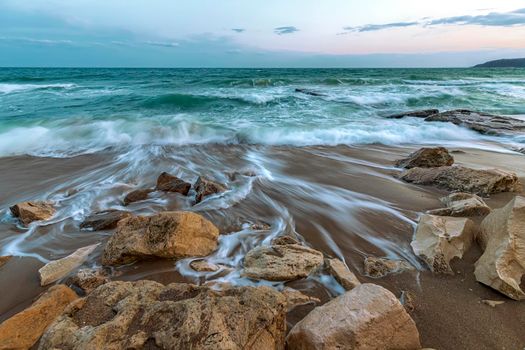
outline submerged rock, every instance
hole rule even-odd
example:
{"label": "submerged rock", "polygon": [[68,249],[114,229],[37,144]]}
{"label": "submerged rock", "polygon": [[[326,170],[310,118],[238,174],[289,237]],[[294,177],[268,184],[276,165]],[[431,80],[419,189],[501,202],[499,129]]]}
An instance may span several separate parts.
{"label": "submerged rock", "polygon": [[38,271],[40,275],[41,286],[44,286],[60,279],[66,276],[85,262],[90,254],[97,248],[100,243],[99,243],[77,249],[75,252],[63,258],[49,262],[41,268]]}
{"label": "submerged rock", "polygon": [[282,294],[268,287],[238,287],[222,286],[222,290],[214,290],[206,286],[197,286],[186,284],[172,284],[165,286],[156,282],[143,280],[135,282],[112,282],[102,285],[86,297],[73,305],[54,323],[47,329],[40,342],[40,349],[230,349],[284,349],[286,301]]}
{"label": "submerged rock", "polygon": [[131,213],[124,211],[112,209],[108,210],[97,212],[87,217],[80,225],[80,229],[90,229],[94,231],[107,230],[115,229],[119,221],[127,217],[131,216]]}
{"label": "submerged rock", "polygon": [[493,210],[483,221],[481,225],[481,236],[480,234],[481,245],[485,247],[484,253],[475,264],[475,274],[477,281],[487,285],[516,300],[525,300],[525,290],[522,281],[523,276],[525,273],[525,197],[517,196],[512,200],[503,208]]}
{"label": "submerged rock", "polygon": [[312,90],[301,88],[297,88],[296,87],[295,92],[302,93],[308,95],[315,96],[319,97],[326,96],[326,95]]}
{"label": "submerged rock", "polygon": [[396,161],[396,166],[409,169],[417,167],[426,168],[446,166],[450,166],[454,163],[454,159],[449,153],[447,149],[443,147],[436,147],[434,148],[422,148],[410,154],[407,158],[401,159]]}
{"label": "submerged rock", "polygon": [[383,277],[391,273],[395,273],[407,270],[413,269],[413,267],[405,261],[399,260],[394,260],[383,258],[373,257],[371,256],[364,259],[364,268],[365,274],[371,277],[378,278]]}
{"label": "submerged rock", "polygon": [[428,109],[426,110],[421,110],[405,112],[397,114],[387,116],[386,118],[391,119],[400,119],[406,117],[412,117],[425,118],[431,115],[433,115],[439,113],[439,109]]}
{"label": "submerged rock", "polygon": [[58,317],[71,302],[78,298],[74,291],[64,285],[56,285],[47,290],[42,296],[26,309],[6,320],[0,326],[0,350],[25,350],[31,348],[38,340],[51,323]]}
{"label": "submerged rock", "polygon": [[255,279],[261,279],[273,281],[288,281],[306,277],[311,273],[323,265],[323,256],[321,252],[298,244],[288,244],[284,245],[260,246],[253,249],[246,254],[244,261],[244,267],[243,276]]}
{"label": "submerged rock", "polygon": [[336,258],[329,258],[325,260],[325,265],[328,271],[337,281],[345,290],[351,290],[357,286],[361,284],[360,282],[353,272],[351,272],[344,262]]}
{"label": "submerged rock", "polygon": [[7,263],[12,257],[13,256],[9,255],[7,256],[0,256],[0,267],[1,267]]}
{"label": "submerged rock", "polygon": [[200,203],[204,198],[208,196],[226,191],[226,187],[219,183],[203,177],[199,177],[196,182],[194,186],[196,193],[196,203]]}
{"label": "submerged rock", "polygon": [[179,178],[164,171],[157,179],[156,189],[160,191],[170,192],[174,192],[179,193],[186,196],[191,188],[191,183],[186,182]]}
{"label": "submerged rock", "polygon": [[370,349],[421,349],[418,331],[414,322],[394,295],[383,287],[373,284],[362,284],[321,306],[317,307],[293,327],[287,338],[287,348],[291,350],[299,349],[304,350],[322,349],[326,350],[347,349],[359,350]]}
{"label": "submerged rock", "polygon": [[426,185],[431,185],[451,191],[458,191],[472,193],[482,196],[487,196],[491,194],[503,192],[519,192],[521,189],[521,185],[516,174],[496,169],[484,170],[471,169],[461,166],[445,166],[436,168],[415,168],[409,169],[401,174],[401,179],[411,183]]}
{"label": "submerged rock", "polygon": [[320,303],[320,299],[315,297],[309,296],[293,288],[285,287],[282,292],[283,295],[286,299],[287,309],[288,312],[295,308],[295,307],[314,303],[312,304]]}
{"label": "submerged rock", "polygon": [[475,225],[472,220],[464,218],[449,217],[428,215],[423,215],[420,219],[416,231],[415,236],[411,243],[414,253],[426,261],[431,270],[436,273],[453,273],[449,262],[455,257],[462,258],[464,253],[470,248],[475,236]]}
{"label": "submerged rock", "polygon": [[467,110],[454,110],[435,114],[427,117],[424,121],[443,122],[449,122],[458,125],[463,126],[481,133],[486,134],[498,135],[503,134],[521,134],[525,132],[525,121],[509,117],[495,115]]}
{"label": "submerged rock", "polygon": [[73,276],[68,280],[67,284],[80,289],[88,294],[95,289],[101,285],[110,282],[108,270],[104,268],[100,268],[92,269],[87,268],[85,269],[81,269]]}
{"label": "submerged rock", "polygon": [[28,225],[34,221],[49,220],[55,213],[55,209],[51,202],[46,202],[38,201],[36,202],[22,202],[10,207],[11,213],[21,221],[24,225]]}
{"label": "submerged rock", "polygon": [[474,194],[460,192],[456,193],[453,193],[448,196],[441,198],[441,200],[447,207],[428,211],[427,213],[432,215],[460,217],[483,216],[487,215],[491,209],[486,204],[481,197]]}
{"label": "submerged rock", "polygon": [[120,222],[116,231],[105,246],[102,262],[106,265],[114,265],[125,264],[144,259],[155,257],[176,259],[205,256],[216,250],[219,231],[213,224],[200,215],[192,212],[180,212],[164,212],[149,216],[139,216],[126,218]]}
{"label": "submerged rock", "polygon": [[150,193],[155,191],[152,189],[138,189],[128,193],[124,198],[123,203],[126,206],[132,203],[145,200],[148,198]]}

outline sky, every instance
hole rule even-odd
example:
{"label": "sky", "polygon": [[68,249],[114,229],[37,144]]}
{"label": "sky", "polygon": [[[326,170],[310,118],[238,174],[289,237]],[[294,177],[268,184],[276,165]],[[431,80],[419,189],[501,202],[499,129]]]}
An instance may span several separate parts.
{"label": "sky", "polygon": [[466,67],[492,59],[525,57],[525,0],[444,0],[438,1],[406,0],[219,0],[0,0],[0,66],[103,67]]}

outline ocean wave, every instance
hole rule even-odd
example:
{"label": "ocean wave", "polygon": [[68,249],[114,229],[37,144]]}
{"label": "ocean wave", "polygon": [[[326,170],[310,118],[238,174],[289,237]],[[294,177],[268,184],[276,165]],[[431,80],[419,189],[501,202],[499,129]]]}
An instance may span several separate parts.
{"label": "ocean wave", "polygon": [[0,94],[6,94],[18,92],[34,90],[49,89],[70,89],[76,87],[76,85],[71,83],[67,83],[45,84],[26,84],[4,83],[0,83]]}

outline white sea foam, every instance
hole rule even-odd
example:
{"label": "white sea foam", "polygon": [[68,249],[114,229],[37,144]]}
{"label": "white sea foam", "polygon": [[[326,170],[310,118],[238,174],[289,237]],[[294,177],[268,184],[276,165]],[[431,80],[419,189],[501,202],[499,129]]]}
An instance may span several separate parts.
{"label": "white sea foam", "polygon": [[33,90],[40,89],[59,88],[68,89],[76,87],[76,85],[71,83],[44,84],[22,84],[4,83],[0,83],[0,93],[7,94],[17,92]]}

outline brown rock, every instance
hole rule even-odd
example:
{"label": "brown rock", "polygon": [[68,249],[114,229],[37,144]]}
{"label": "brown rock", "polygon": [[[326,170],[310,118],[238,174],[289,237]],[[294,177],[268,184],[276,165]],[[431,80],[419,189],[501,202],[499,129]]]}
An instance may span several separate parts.
{"label": "brown rock", "polygon": [[517,196],[502,208],[493,210],[482,222],[480,240],[485,250],[483,254],[475,264],[475,274],[477,281],[487,285],[516,300],[525,300],[525,289],[522,282],[525,271],[525,197]]}
{"label": "brown rock", "polygon": [[344,262],[336,258],[329,258],[325,260],[325,265],[328,271],[337,281],[345,290],[351,290],[357,286],[361,284],[360,282],[353,272],[351,272]]}
{"label": "brown rock", "polygon": [[12,257],[11,255],[7,256],[0,256],[0,267],[1,267],[7,263]]}
{"label": "brown rock", "polygon": [[19,218],[21,222],[25,225],[29,225],[32,221],[48,220],[54,215],[55,211],[52,203],[48,202],[22,202],[10,207],[10,210],[15,217]]}
{"label": "brown rock", "polygon": [[417,167],[426,168],[446,166],[451,166],[454,162],[454,158],[449,154],[447,149],[443,147],[436,147],[434,148],[422,148],[410,154],[407,158],[398,160],[396,162],[396,166],[409,169]]}
{"label": "brown rock", "polygon": [[202,260],[195,260],[190,263],[190,267],[194,270],[198,272],[215,272],[219,270],[221,268],[217,265],[206,261],[206,260],[200,259]]}
{"label": "brown rock", "polygon": [[80,269],[74,276],[69,279],[67,284],[73,286],[82,290],[87,294],[91,292],[95,289],[101,285],[109,282],[109,270],[102,268],[91,269],[85,268],[87,269]]}
{"label": "brown rock", "polygon": [[272,245],[281,245],[296,244],[300,244],[300,242],[295,238],[289,235],[281,235],[283,236],[279,236],[273,239],[271,242]]}
{"label": "brown rock", "polygon": [[418,331],[414,322],[394,295],[383,287],[372,284],[362,284],[321,306],[317,307],[293,327],[287,338],[287,348],[291,350],[301,349],[306,350],[322,349],[326,350],[347,349],[357,350],[372,349],[421,349]]}
{"label": "brown rock", "polygon": [[280,293],[268,287],[233,287],[223,286],[222,290],[214,290],[206,286],[196,286],[185,284],[172,284],[165,286],[155,282],[146,280],[134,282],[110,282],[96,289],[83,300],[71,308],[46,331],[40,342],[40,349],[167,349],[171,350],[186,349],[254,349],[284,349],[286,300]]}
{"label": "brown rock", "polygon": [[128,193],[125,197],[122,203],[126,206],[132,203],[145,200],[147,199],[150,193],[154,191],[153,189],[138,189]]}
{"label": "brown rock", "polygon": [[29,307],[0,324],[0,350],[25,350],[30,348],[35,344],[46,329],[64,310],[71,302],[78,298],[74,291],[64,285],[56,285],[47,290],[44,294]]}
{"label": "brown rock", "polygon": [[385,276],[391,273],[395,273],[407,270],[413,269],[413,267],[405,261],[374,257],[371,256],[364,259],[364,270],[366,275],[376,278],[380,278]]}
{"label": "brown rock", "polygon": [[85,262],[90,254],[95,250],[100,243],[77,249],[75,252],[65,257],[48,263],[38,270],[39,274],[40,274],[41,286],[44,286],[60,279],[66,276]]}
{"label": "brown rock", "polygon": [[485,170],[480,170],[472,169],[461,166],[447,166],[435,168],[414,168],[407,170],[401,174],[401,179],[411,183],[436,186],[447,190],[473,193],[482,196],[503,192],[516,192],[521,190],[521,185],[516,174],[495,169]]}
{"label": "brown rock", "polygon": [[179,193],[186,196],[191,188],[191,184],[186,182],[179,178],[166,172],[164,172],[158,177],[157,182],[156,189],[160,191],[173,192]]}
{"label": "brown rock", "polygon": [[288,281],[306,277],[311,273],[323,265],[323,256],[321,252],[301,245],[293,244],[285,245],[260,246],[253,249],[246,254],[244,261],[244,267],[243,276],[255,279],[261,279],[273,281]]}
{"label": "brown rock", "polygon": [[207,196],[226,191],[226,187],[223,185],[216,182],[203,177],[199,177],[194,186],[196,191],[196,203],[199,203]]}
{"label": "brown rock", "polygon": [[392,119],[400,119],[406,117],[412,117],[425,118],[431,115],[433,115],[439,113],[439,109],[428,109],[426,110],[422,110],[406,112],[401,113],[388,116],[385,118]]}
{"label": "brown rock", "polygon": [[428,211],[427,213],[432,215],[447,216],[461,217],[484,216],[490,213],[490,207],[488,207],[481,197],[474,194],[460,192],[456,193],[453,193],[446,197],[441,198],[441,200],[447,207]]}
{"label": "brown rock", "polygon": [[131,216],[130,212],[123,211],[111,209],[108,210],[97,212],[87,217],[80,225],[80,229],[90,229],[94,231],[107,230],[115,229],[119,221],[127,217]]}
{"label": "brown rock", "polygon": [[320,303],[320,299],[315,297],[309,296],[293,288],[285,287],[282,292],[283,295],[286,299],[287,309],[288,312],[294,309],[295,307],[314,303],[312,304]]}
{"label": "brown rock", "polygon": [[216,249],[219,231],[213,224],[200,215],[192,212],[184,212],[164,212],[149,216],[139,216],[126,218],[119,222],[117,230],[109,240],[104,250],[103,263],[107,265],[115,265],[131,263],[137,260],[155,257],[177,259],[196,256],[206,256]]}
{"label": "brown rock", "polygon": [[462,258],[463,254],[469,249],[474,239],[476,230],[474,222],[471,219],[428,215],[423,215],[420,219],[416,231],[415,236],[411,243],[414,252],[425,261],[433,272],[438,273],[453,273],[449,262],[455,257]]}
{"label": "brown rock", "polygon": [[402,291],[400,299],[401,304],[402,304],[406,311],[410,314],[415,310],[416,306],[415,301],[415,297],[413,293],[409,291]]}

